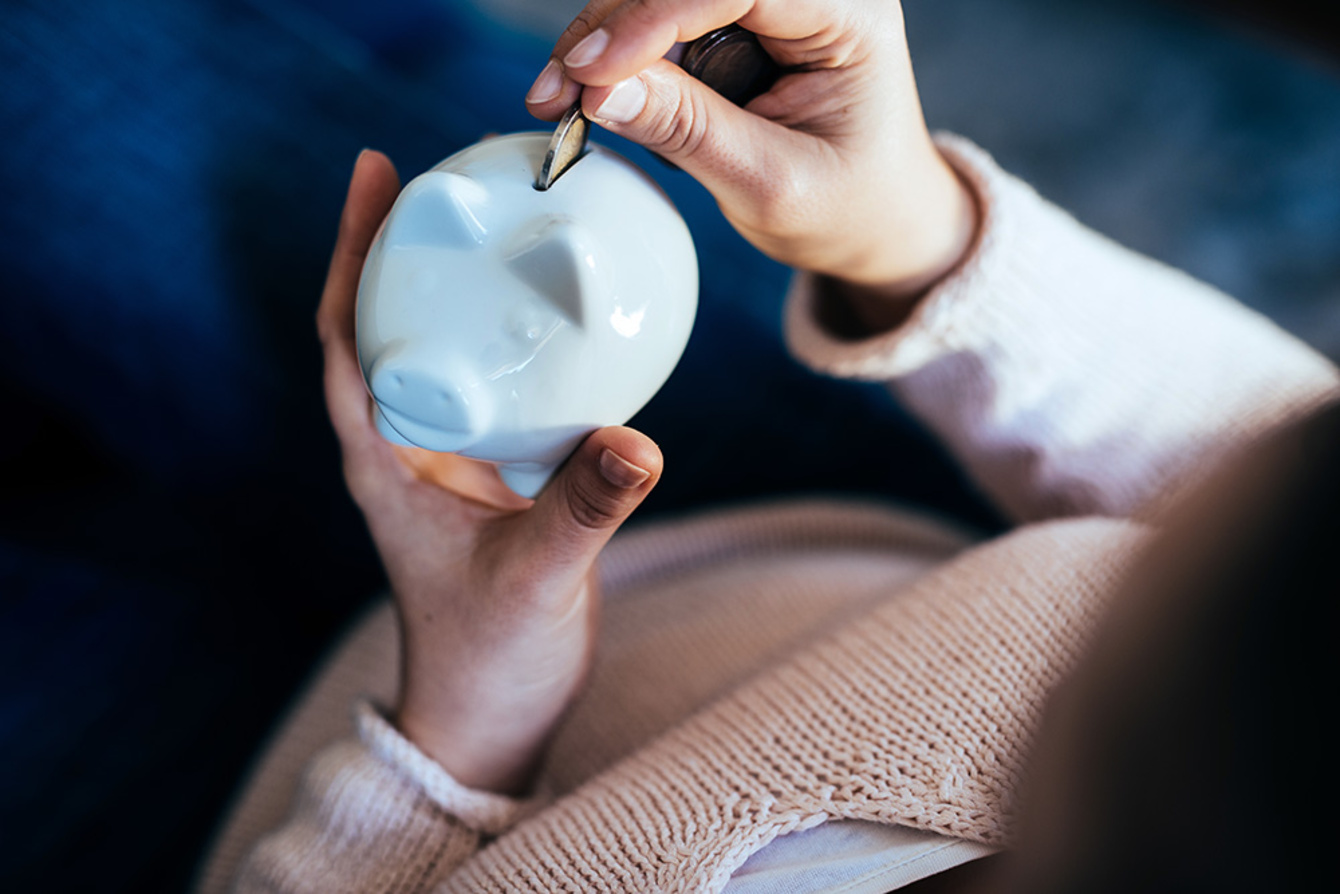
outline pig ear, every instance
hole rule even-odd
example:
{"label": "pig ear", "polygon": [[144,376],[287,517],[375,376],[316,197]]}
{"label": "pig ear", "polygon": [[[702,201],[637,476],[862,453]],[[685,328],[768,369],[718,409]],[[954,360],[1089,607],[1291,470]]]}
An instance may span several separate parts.
{"label": "pig ear", "polygon": [[417,177],[407,185],[388,218],[385,235],[390,246],[446,246],[458,248],[472,248],[484,242],[487,232],[477,214],[487,202],[488,192],[476,181],[460,173],[431,171]]}
{"label": "pig ear", "polygon": [[574,221],[564,219],[542,218],[520,228],[513,244],[505,254],[505,261],[509,269],[575,325],[583,326],[587,309],[609,290],[609,263],[601,246],[588,228]]}

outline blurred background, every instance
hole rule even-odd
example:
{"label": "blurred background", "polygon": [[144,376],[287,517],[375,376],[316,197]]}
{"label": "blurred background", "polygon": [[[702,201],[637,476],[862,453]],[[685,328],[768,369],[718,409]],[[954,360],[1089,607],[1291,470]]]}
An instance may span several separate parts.
{"label": "blurred background", "polygon": [[[9,0],[0,6],[0,816],[0,891],[178,891],[184,888],[235,786],[314,661],[384,583],[374,552],[340,479],[338,456],[324,416],[312,320],[351,164],[364,145],[388,152],[406,180],[487,132],[538,128],[521,101],[560,30],[582,4],[573,0],[117,0]],[[930,124],[971,137],[1085,223],[1233,293],[1333,358],[1340,358],[1340,41],[1312,4],[1148,0],[906,0],[909,39]],[[599,130],[593,138],[627,154],[661,182],[686,216],[701,252],[702,304],[689,349],[669,384],[633,422],[663,445],[668,472],[637,520],[784,492],[857,492],[905,502],[988,532],[1002,524],[945,456],[878,388],[820,380],[786,358],[778,313],[788,274],[736,237],[695,182]],[[741,444],[767,443],[769,459],[743,481],[717,459]]]}

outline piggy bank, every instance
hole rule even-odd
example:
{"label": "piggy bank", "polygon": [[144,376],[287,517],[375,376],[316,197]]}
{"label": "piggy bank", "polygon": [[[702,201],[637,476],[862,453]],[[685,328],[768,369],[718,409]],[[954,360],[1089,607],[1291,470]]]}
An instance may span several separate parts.
{"label": "piggy bank", "polygon": [[685,347],[697,309],[697,258],[688,228],[668,198],[650,178],[621,156],[595,145],[545,191],[534,186],[548,147],[548,133],[519,133],[489,139],[466,148],[410,182],[396,200],[368,254],[359,285],[356,320],[357,350],[381,435],[394,443],[453,453],[497,464],[502,480],[519,495],[534,496],[582,439],[595,428],[628,421],[665,383]]}

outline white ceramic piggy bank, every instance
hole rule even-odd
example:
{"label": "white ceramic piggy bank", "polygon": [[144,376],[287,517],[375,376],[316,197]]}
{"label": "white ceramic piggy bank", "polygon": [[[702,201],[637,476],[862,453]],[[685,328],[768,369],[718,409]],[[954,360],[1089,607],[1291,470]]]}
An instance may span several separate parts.
{"label": "white ceramic piggy bank", "polygon": [[362,273],[357,304],[357,347],[363,374],[376,405],[376,426],[392,442],[495,462],[506,485],[523,496],[534,496],[582,439],[597,427],[625,422],[653,396],[668,377],[685,347],[697,308],[697,258],[687,227],[669,200],[650,178],[619,155],[594,145],[545,192],[534,187],[550,139],[547,133],[520,133],[489,139],[464,149],[410,182],[398,197],[370,251]]}

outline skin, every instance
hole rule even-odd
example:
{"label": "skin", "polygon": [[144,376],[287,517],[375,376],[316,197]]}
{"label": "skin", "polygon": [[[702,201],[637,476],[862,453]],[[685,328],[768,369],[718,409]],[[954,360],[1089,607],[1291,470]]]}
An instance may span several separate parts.
{"label": "skin", "polygon": [[[898,5],[888,0],[594,0],[562,36],[527,101],[537,117],[552,121],[579,98],[591,119],[667,158],[702,182],[734,225],[760,250],[793,267],[820,273],[869,334],[900,325],[926,290],[954,269],[970,248],[979,222],[972,197],[934,148],[921,117]],[[390,577],[406,640],[405,684],[395,719],[405,734],[466,785],[504,792],[522,791],[555,724],[580,688],[588,667],[598,602],[590,572],[601,547],[653,487],[661,471],[661,454],[646,437],[623,427],[594,432],[534,503],[513,496],[488,468],[457,457],[395,447],[376,434],[354,350],[353,312],[358,275],[373,235],[400,188],[388,159],[365,151],[356,166],[317,322],[325,354],[325,389],[351,492],[363,511]],[[908,890],[973,892],[1034,890],[1050,869],[1074,864],[1073,837],[1146,827],[1146,816],[1094,815],[1086,783],[1094,778],[1094,745],[1137,742],[1132,736],[1115,737],[1085,709],[1091,705],[1141,707],[1140,681],[1158,690],[1145,719],[1152,754],[1164,753],[1168,724],[1157,709],[1181,717],[1158,656],[1185,672],[1188,634],[1198,632],[1195,613],[1168,594],[1199,598],[1189,574],[1221,564],[1220,534],[1246,531],[1236,510],[1278,483],[1265,468],[1225,478],[1254,488],[1213,487],[1172,530],[1180,530],[1133,586],[1043,730],[1039,782],[1033,792],[1020,857],[985,859],[925,880]],[[661,57],[674,45],[736,20],[762,37],[764,47],[792,72],[744,109],[733,107]],[[1114,869],[1099,859],[1080,867],[1101,883]],[[603,52],[569,55],[597,32]],[[1121,870],[1130,852],[1116,847]]]}
{"label": "skin", "polygon": [[[796,268],[818,272],[869,332],[902,323],[920,295],[957,265],[973,241],[978,213],[968,192],[933,146],[922,117],[897,4],[881,0],[626,0],[594,0],[557,42],[551,67],[531,91],[528,107],[541,118],[555,119],[579,97],[593,120],[667,158],[705,184],[735,227],[764,253]],[[350,492],[362,510],[389,576],[407,647],[401,697],[393,719],[408,737],[466,786],[507,793],[523,792],[556,723],[577,694],[588,670],[599,602],[591,569],[602,547],[654,486],[662,470],[662,454],[648,438],[630,429],[614,426],[593,433],[533,503],[509,492],[488,467],[461,458],[391,445],[377,434],[355,353],[354,308],[358,277],[372,239],[401,187],[388,158],[365,150],[355,166],[317,322],[325,359],[325,392]],[[792,72],[741,110],[661,58],[674,45],[736,20],[760,35],[765,48]],[[604,52],[586,61],[571,55],[581,40],[604,33]]]}
{"label": "skin", "polygon": [[[973,197],[933,145],[919,103],[899,4],[882,0],[593,0],[558,40],[549,63],[526,98],[530,111],[544,120],[555,120],[579,98],[587,115],[607,129],[655,151],[699,180],[714,195],[727,219],[759,250],[788,266],[825,275],[870,332],[892,328],[904,320],[919,296],[954,268],[970,247],[979,221]],[[735,21],[759,35],[762,45],[789,73],[742,110],[662,58],[673,46]],[[605,44],[592,61],[590,49]]]}
{"label": "skin", "polygon": [[391,445],[375,431],[371,403],[357,363],[354,330],[355,298],[360,271],[375,232],[400,190],[397,174],[386,156],[366,150],[356,162],[317,320],[325,360],[324,383],[328,411],[340,444],[347,487],[362,511],[386,569],[403,630],[405,646],[404,684],[394,720],[406,735],[466,786],[507,793],[522,792],[552,729],[586,677],[599,600],[591,571],[602,546],[655,485],[663,465],[660,451],[648,438],[626,427],[609,427],[591,434],[534,502],[509,492],[489,466],[450,455]]}

